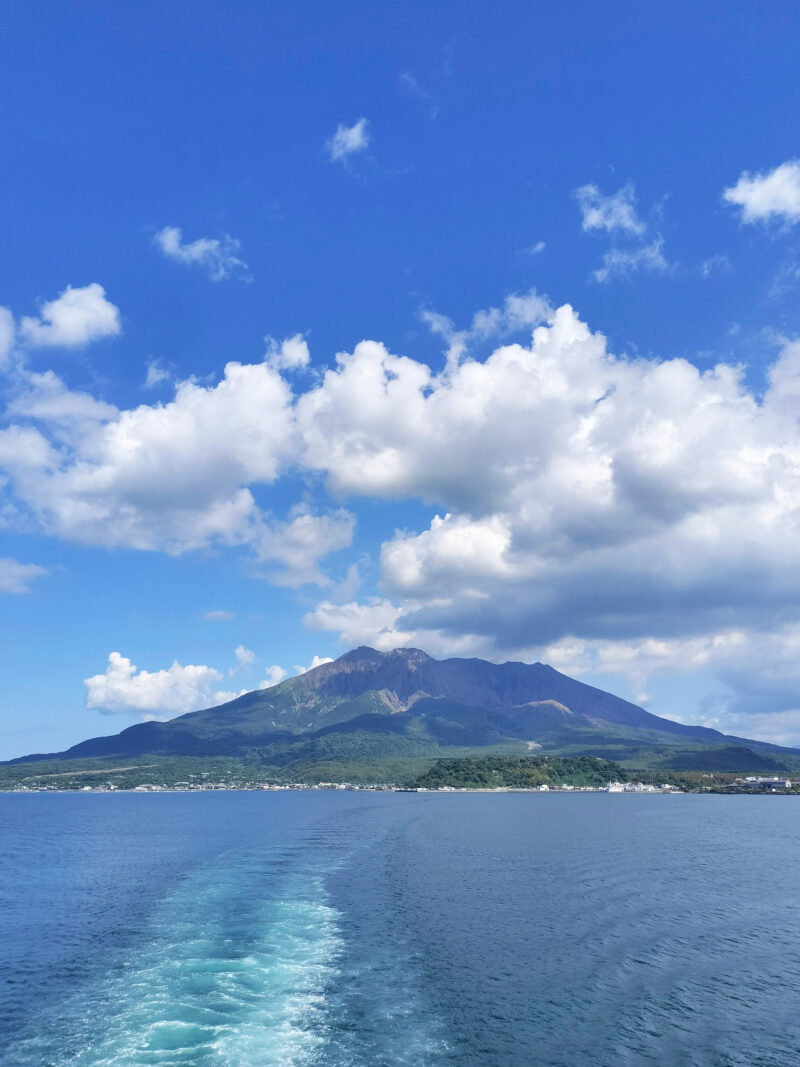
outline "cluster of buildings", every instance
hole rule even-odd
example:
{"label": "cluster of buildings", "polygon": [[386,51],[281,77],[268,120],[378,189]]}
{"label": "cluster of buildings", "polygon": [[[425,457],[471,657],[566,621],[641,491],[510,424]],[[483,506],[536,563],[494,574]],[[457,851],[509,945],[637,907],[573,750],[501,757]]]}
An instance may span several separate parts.
{"label": "cluster of buildings", "polygon": [[668,784],[661,784],[657,785],[638,782],[626,782],[624,783],[615,781],[608,784],[604,791],[610,793],[658,793],[681,792],[678,787]]}
{"label": "cluster of buildings", "polygon": [[765,791],[791,789],[795,785],[800,785],[800,781],[794,782],[790,779],[783,776],[773,777],[750,776],[743,778],[736,778],[734,785],[757,791]]}

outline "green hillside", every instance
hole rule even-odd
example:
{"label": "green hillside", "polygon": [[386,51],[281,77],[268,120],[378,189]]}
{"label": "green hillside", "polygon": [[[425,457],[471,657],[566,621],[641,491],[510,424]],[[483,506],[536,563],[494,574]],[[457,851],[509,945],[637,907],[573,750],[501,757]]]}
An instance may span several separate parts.
{"label": "green hillside", "polygon": [[386,653],[362,647],[293,679],[243,696],[221,706],[183,715],[168,721],[140,723],[111,736],[89,739],[62,753],[33,754],[0,766],[0,783],[45,772],[72,775],[115,766],[159,767],[162,774],[186,774],[195,761],[221,761],[261,780],[395,780],[421,773],[437,759],[477,754],[597,757],[632,768],[665,771],[763,772],[800,770],[800,752],[663,719],[614,695],[569,678],[545,664],[495,664],[475,659],[436,660],[417,649],[400,649]]}

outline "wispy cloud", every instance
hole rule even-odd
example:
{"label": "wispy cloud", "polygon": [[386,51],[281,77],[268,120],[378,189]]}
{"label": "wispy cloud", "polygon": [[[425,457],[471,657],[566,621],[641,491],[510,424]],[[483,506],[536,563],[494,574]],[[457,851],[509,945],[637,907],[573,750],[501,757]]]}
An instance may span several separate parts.
{"label": "wispy cloud", "polygon": [[233,278],[243,281],[250,281],[247,264],[239,257],[241,245],[238,240],[226,234],[219,238],[200,237],[191,242],[183,242],[182,231],[179,227],[166,226],[154,235],[154,242],[165,257],[185,266],[195,266],[204,270],[210,279],[216,282]]}
{"label": "wispy cloud", "polygon": [[355,154],[366,151],[370,142],[370,125],[366,117],[361,117],[351,127],[340,123],[335,132],[328,140],[325,146],[331,161],[345,163]]}
{"label": "wispy cloud", "polygon": [[430,119],[435,119],[439,112],[439,102],[433,93],[421,85],[417,77],[410,70],[404,70],[399,77],[400,84],[419,104]]}
{"label": "wispy cloud", "polygon": [[44,567],[32,564],[23,564],[12,558],[0,558],[0,594],[25,594],[30,592],[30,581],[47,573]]}
{"label": "wispy cloud", "polygon": [[628,278],[639,272],[666,274],[671,270],[671,266],[663,254],[663,238],[659,235],[649,244],[631,248],[613,248],[606,252],[603,258],[601,267],[593,271],[592,275],[597,282],[605,283],[615,278]]}
{"label": "wispy cloud", "polygon": [[[628,278],[639,272],[667,274],[672,268],[663,251],[664,242],[660,233],[648,234],[649,226],[638,214],[634,186],[630,182],[612,194],[604,195],[595,184],[584,185],[573,192],[581,210],[583,231],[612,235],[615,243],[603,256],[601,266],[592,272],[591,276],[596,282],[604,283],[620,278]],[[650,214],[657,218],[660,212],[657,206]]]}
{"label": "wispy cloud", "polygon": [[700,271],[703,277],[707,278],[713,275],[723,273],[729,273],[732,269],[732,265],[728,256],[723,254],[715,254],[703,261],[700,266]]}
{"label": "wispy cloud", "polygon": [[171,372],[164,366],[160,360],[149,360],[146,365],[147,369],[144,384],[144,389],[152,389],[170,381],[172,377]]}
{"label": "wispy cloud", "polygon": [[575,190],[574,194],[582,213],[582,227],[585,232],[600,230],[608,232],[620,231],[635,235],[642,235],[646,228],[644,222],[637,216],[634,186],[629,183],[613,194],[604,195],[595,184],[587,184]]}
{"label": "wispy cloud", "polygon": [[450,370],[457,366],[473,344],[484,342],[531,330],[549,318],[553,310],[548,300],[533,288],[528,293],[507,295],[502,307],[484,308],[475,313],[469,327],[458,330],[450,318],[438,312],[427,309],[420,310],[420,317],[433,333],[443,338],[447,344],[447,365]]}

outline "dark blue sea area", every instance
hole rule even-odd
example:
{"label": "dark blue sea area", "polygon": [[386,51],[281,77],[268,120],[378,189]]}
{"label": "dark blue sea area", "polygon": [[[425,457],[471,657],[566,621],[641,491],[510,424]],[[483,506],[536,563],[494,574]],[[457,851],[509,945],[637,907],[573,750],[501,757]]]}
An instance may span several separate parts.
{"label": "dark blue sea area", "polygon": [[562,794],[394,794],[322,792],[174,794],[7,794],[0,796],[0,1063],[5,1067],[169,1065],[458,1065],[584,1067],[650,1064],[713,1067],[796,1067],[800,1062],[800,803],[783,797]]}

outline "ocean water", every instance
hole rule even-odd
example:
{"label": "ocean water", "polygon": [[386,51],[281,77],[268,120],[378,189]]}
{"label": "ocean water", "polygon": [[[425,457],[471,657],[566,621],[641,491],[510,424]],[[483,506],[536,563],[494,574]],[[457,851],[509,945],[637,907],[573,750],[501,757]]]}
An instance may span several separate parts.
{"label": "ocean water", "polygon": [[0,1064],[4,1067],[171,1065],[505,1065],[698,1065],[702,1067],[798,1067],[800,1056],[800,806],[793,798],[536,794],[443,794],[271,793],[0,795]]}

